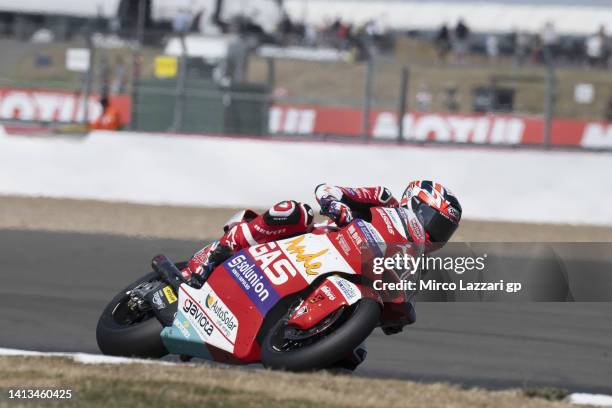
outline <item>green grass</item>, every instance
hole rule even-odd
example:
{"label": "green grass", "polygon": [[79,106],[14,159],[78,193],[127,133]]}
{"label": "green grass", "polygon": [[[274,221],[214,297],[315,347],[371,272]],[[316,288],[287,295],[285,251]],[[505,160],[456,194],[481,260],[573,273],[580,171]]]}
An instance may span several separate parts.
{"label": "green grass", "polygon": [[[527,408],[568,407],[564,402],[528,397],[519,390],[497,391],[493,392],[480,389],[466,389],[446,384],[421,384],[409,381],[370,379],[326,373],[297,374],[260,370],[248,370],[205,364],[162,365],[141,363],[116,365],[111,364],[93,365],[80,364],[66,358],[48,357],[0,357],[0,408],[9,407],[135,407],[165,408],[174,407],[237,407],[271,408],[318,407],[385,407],[389,406],[479,408],[494,406],[498,408],[523,407]],[[69,400],[23,400],[9,399],[8,389],[71,389],[73,398]]]}

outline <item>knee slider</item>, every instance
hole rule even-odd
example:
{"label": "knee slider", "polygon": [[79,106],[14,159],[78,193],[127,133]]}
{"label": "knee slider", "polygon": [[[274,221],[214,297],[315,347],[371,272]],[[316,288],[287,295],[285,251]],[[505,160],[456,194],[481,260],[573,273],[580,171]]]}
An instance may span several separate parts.
{"label": "knee slider", "polygon": [[283,225],[295,225],[303,221],[306,227],[312,225],[314,218],[314,214],[312,209],[309,205],[297,202],[293,200],[289,200],[278,203],[268,210],[263,216],[264,222],[268,225],[272,226]]}

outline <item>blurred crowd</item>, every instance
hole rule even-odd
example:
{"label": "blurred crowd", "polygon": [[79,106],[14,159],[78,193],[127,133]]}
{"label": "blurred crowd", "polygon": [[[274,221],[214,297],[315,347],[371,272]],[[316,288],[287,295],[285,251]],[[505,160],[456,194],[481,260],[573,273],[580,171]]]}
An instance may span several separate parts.
{"label": "blurred crowd", "polygon": [[177,12],[172,22],[172,31],[176,34],[195,32],[211,32],[205,25],[213,25],[213,32],[217,30],[226,33],[235,33],[256,37],[260,43],[273,44],[284,46],[322,47],[354,52],[357,59],[362,59],[370,55],[382,52],[393,52],[393,33],[386,27],[383,17],[370,19],[362,24],[353,24],[346,21],[339,16],[319,26],[293,20],[288,13],[281,8],[281,16],[278,23],[273,31],[265,30],[258,22],[256,17],[247,13],[235,15],[225,21],[218,15],[214,15],[211,20],[202,19],[205,9],[193,14],[189,9],[182,9]]}
{"label": "blurred crowd", "polygon": [[372,18],[361,24],[351,24],[338,17],[318,27],[308,24],[292,22],[288,14],[284,13],[275,37],[276,42],[282,45],[295,45],[315,47],[330,47],[347,51],[354,51],[357,59],[363,59],[381,52],[391,52],[393,47],[393,35],[384,23],[383,18]]}
{"label": "blurred crowd", "polygon": [[533,64],[560,63],[581,64],[593,67],[606,68],[612,66],[612,49],[611,38],[607,35],[604,25],[594,29],[593,34],[585,37],[576,36],[560,35],[556,30],[553,22],[548,22],[537,32],[516,31],[505,34],[490,33],[486,34],[473,34],[464,20],[460,19],[454,28],[444,23],[439,29],[433,39],[439,59],[446,62],[450,55],[456,62],[463,63],[468,54],[477,55],[484,55],[494,62],[503,57],[512,57],[516,65]]}
{"label": "blurred crowd", "polygon": [[[430,42],[435,49],[440,60],[465,63],[468,56],[483,55],[493,62],[502,58],[512,58],[517,65],[556,63],[576,65],[580,64],[603,68],[612,66],[612,44],[604,26],[594,27],[591,35],[585,36],[569,35],[558,32],[552,21],[545,23],[537,33],[518,30],[507,33],[485,33],[473,32],[466,20],[461,18],[453,25],[444,24],[437,30],[429,31],[419,30],[400,32],[390,29],[384,16],[374,16],[365,22],[357,24],[338,16],[318,26],[301,21],[296,21],[281,7],[281,17],[273,32],[263,29],[251,15],[235,15],[228,21],[222,21],[218,15],[211,21],[224,32],[237,32],[258,37],[259,42],[288,46],[323,47],[353,52],[357,61],[381,53],[392,54],[394,50],[395,40],[401,36],[406,35]],[[176,14],[172,27],[174,32],[203,31],[203,9],[196,14],[186,10]]]}

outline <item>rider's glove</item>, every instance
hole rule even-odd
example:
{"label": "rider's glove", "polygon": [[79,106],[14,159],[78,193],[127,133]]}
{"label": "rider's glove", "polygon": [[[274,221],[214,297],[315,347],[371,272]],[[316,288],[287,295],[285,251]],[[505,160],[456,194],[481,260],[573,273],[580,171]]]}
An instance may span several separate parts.
{"label": "rider's glove", "polygon": [[218,242],[213,243],[206,259],[200,266],[196,271],[196,274],[200,275],[202,279],[200,280],[204,281],[208,278],[211,272],[221,263],[230,257],[234,253],[230,248],[226,246],[221,244],[217,241]]}
{"label": "rider's glove", "polygon": [[335,222],[339,226],[344,226],[354,219],[353,218],[351,210],[349,206],[339,201],[333,200],[325,201],[327,200],[321,200],[321,215],[327,216]]}

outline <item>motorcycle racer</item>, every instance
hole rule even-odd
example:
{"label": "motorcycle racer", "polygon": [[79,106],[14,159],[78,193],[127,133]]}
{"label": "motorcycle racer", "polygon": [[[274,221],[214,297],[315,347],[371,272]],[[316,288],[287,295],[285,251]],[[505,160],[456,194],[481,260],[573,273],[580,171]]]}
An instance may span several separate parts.
{"label": "motorcycle racer", "polygon": [[[410,181],[399,202],[387,187],[344,187],[322,184],[315,187],[315,196],[320,208],[320,214],[329,218],[327,226],[333,228],[342,228],[356,219],[375,224],[373,217],[381,217],[386,227],[380,228],[378,239],[384,242],[395,243],[389,233],[398,237],[399,228],[404,230],[402,243],[411,242],[423,252],[430,252],[443,246],[457,229],[461,216],[461,207],[455,196],[440,184],[428,180]],[[197,286],[202,286],[214,268],[240,250],[252,246],[304,234],[312,231],[314,227],[314,214],[312,208],[307,204],[291,200],[277,203],[261,215],[249,210],[244,210],[231,219],[224,227],[224,234],[216,241],[197,252],[182,271],[183,277]],[[402,331],[404,326],[414,323],[416,319],[413,297],[409,299],[401,297],[389,300],[386,307],[389,319],[381,315],[380,327],[385,334],[392,335]],[[367,349],[364,341],[348,354],[327,368],[353,371],[366,359]],[[402,221],[392,227],[388,215],[394,213],[388,209],[397,209]]]}
{"label": "motorcycle racer", "polygon": [[[323,183],[315,187],[315,197],[321,208],[320,214],[328,217],[334,226],[341,227],[346,225],[356,218],[369,221],[372,208],[379,207],[393,208],[404,207],[415,214],[425,232],[425,237],[419,237],[420,228],[408,225],[409,241],[424,241],[426,253],[440,248],[448,241],[458,226],[461,217],[462,209],[456,197],[439,183],[425,180],[417,180],[409,183],[402,196],[401,202],[394,198],[390,190],[385,187],[359,187],[355,188],[334,186]],[[246,209],[224,226],[224,235],[218,240],[196,253],[182,272],[185,279],[195,279],[201,282],[205,281],[214,268],[239,250],[251,246],[303,234],[312,231],[314,224],[314,216],[312,208],[307,204],[291,200],[279,202],[261,215]]]}
{"label": "motorcycle racer", "polygon": [[[260,362],[266,367],[299,371],[315,369],[354,370],[366,357],[365,340],[377,326],[386,334],[394,334],[415,321],[414,288],[376,287],[377,283],[404,283],[420,279],[421,270],[417,264],[402,266],[398,259],[420,256],[445,244],[457,228],[461,215],[461,208],[455,196],[441,185],[430,181],[409,182],[399,203],[385,187],[367,187],[351,188],[322,184],[316,187],[315,196],[328,222],[315,225],[313,210],[306,204],[291,200],[278,203],[261,215],[245,209],[228,222],[220,239],[201,250],[183,267],[161,254],[153,258],[151,265],[154,271],[144,276],[116,295],[106,308],[99,321],[95,336],[104,354],[160,357],[170,352],[187,358],[200,357],[209,360],[235,364]],[[215,267],[226,260],[222,267],[209,276]],[[387,262],[392,257],[399,261],[395,264]]]}

